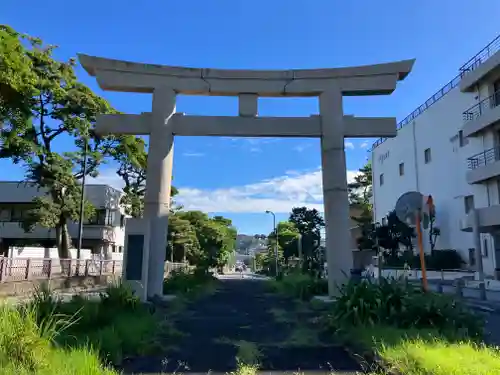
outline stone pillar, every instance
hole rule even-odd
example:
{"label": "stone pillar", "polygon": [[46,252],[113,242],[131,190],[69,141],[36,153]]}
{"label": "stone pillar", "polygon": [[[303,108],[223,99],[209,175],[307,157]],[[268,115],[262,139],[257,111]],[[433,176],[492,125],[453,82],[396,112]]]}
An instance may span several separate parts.
{"label": "stone pillar", "polygon": [[479,213],[477,209],[473,208],[469,214],[472,218],[472,226],[474,243],[476,263],[477,278],[480,282],[484,280],[483,262],[481,247],[481,242],[480,222]]}
{"label": "stone pillar", "polygon": [[152,118],[151,131],[149,141],[144,217],[148,222],[150,228],[148,282],[147,293],[148,297],[161,296],[163,288],[164,266],[167,243],[168,217],[170,205],[171,183],[173,163],[173,131],[171,117],[175,113],[176,103],[176,93],[171,88],[156,88],[153,95]]}
{"label": "stone pillar", "polygon": [[350,275],[350,271],[353,266],[353,259],[351,246],[350,225],[350,219],[345,160],[342,95],[340,89],[332,89],[321,94],[319,98],[322,134],[321,141],[322,177],[323,185],[326,244],[326,255],[328,267],[328,286],[330,298],[337,294],[337,286],[346,282]]}

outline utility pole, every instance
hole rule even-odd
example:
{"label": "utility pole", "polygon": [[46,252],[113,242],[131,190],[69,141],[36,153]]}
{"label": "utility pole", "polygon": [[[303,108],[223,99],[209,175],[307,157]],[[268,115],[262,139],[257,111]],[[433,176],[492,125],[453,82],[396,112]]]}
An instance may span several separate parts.
{"label": "utility pole", "polygon": [[85,186],[86,173],[87,165],[87,158],[88,140],[86,136],[84,138],[83,165],[82,172],[82,181],[80,201],[79,224],[78,235],[77,258],[77,273],[78,275],[80,262],[83,237],[83,232],[84,210]]}
{"label": "utility pole", "polygon": [[267,214],[272,214],[273,218],[273,225],[276,238],[275,249],[275,267],[276,277],[278,274],[278,241],[279,241],[277,228],[276,223],[276,217],[274,212],[267,210],[266,211]]}

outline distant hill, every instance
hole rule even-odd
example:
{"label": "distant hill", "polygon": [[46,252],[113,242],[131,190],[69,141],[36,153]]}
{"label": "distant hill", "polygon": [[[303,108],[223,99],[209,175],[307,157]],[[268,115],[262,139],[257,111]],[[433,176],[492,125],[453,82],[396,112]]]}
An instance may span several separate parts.
{"label": "distant hill", "polygon": [[236,243],[236,251],[240,253],[245,254],[249,251],[248,250],[253,248],[262,246],[266,244],[267,243],[267,239],[255,238],[255,235],[238,234],[237,236]]}

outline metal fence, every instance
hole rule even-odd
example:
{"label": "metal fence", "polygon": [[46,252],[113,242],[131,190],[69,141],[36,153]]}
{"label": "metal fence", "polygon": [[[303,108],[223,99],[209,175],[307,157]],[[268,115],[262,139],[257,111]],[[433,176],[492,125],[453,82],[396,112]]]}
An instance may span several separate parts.
{"label": "metal fence", "polygon": [[85,260],[69,259],[29,258],[16,258],[0,257],[0,282],[6,282],[41,279],[48,279],[60,277],[89,276],[97,276],[120,275],[122,271],[122,266],[123,262],[120,260],[111,260],[89,259]]}
{"label": "metal fence", "polygon": [[[47,279],[62,277],[89,276],[107,276],[116,275],[118,276],[122,274],[123,264],[123,260],[111,260],[91,259],[81,260],[73,259],[39,258],[11,258],[0,256],[0,282],[11,282],[28,280]],[[173,271],[179,269],[189,270],[191,267],[186,263],[179,263],[165,262],[165,275],[167,276]]]}

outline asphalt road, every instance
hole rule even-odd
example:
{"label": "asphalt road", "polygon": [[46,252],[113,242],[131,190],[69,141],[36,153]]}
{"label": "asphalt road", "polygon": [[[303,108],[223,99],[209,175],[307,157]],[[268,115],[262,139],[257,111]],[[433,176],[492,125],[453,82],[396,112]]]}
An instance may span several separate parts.
{"label": "asphalt road", "polygon": [[261,277],[249,273],[241,274],[220,275],[220,284],[215,293],[201,298],[188,304],[176,318],[168,317],[168,307],[165,312],[167,319],[172,322],[175,330],[180,333],[172,337],[164,336],[161,341],[162,347],[167,348],[160,356],[146,356],[128,359],[123,368],[125,374],[158,374],[163,372],[200,373],[226,373],[234,370],[237,365],[237,358],[253,352],[259,363],[261,372],[294,373],[354,374],[361,369],[356,361],[330,337],[319,339],[311,325],[315,311],[300,310],[296,301],[269,293]]}

